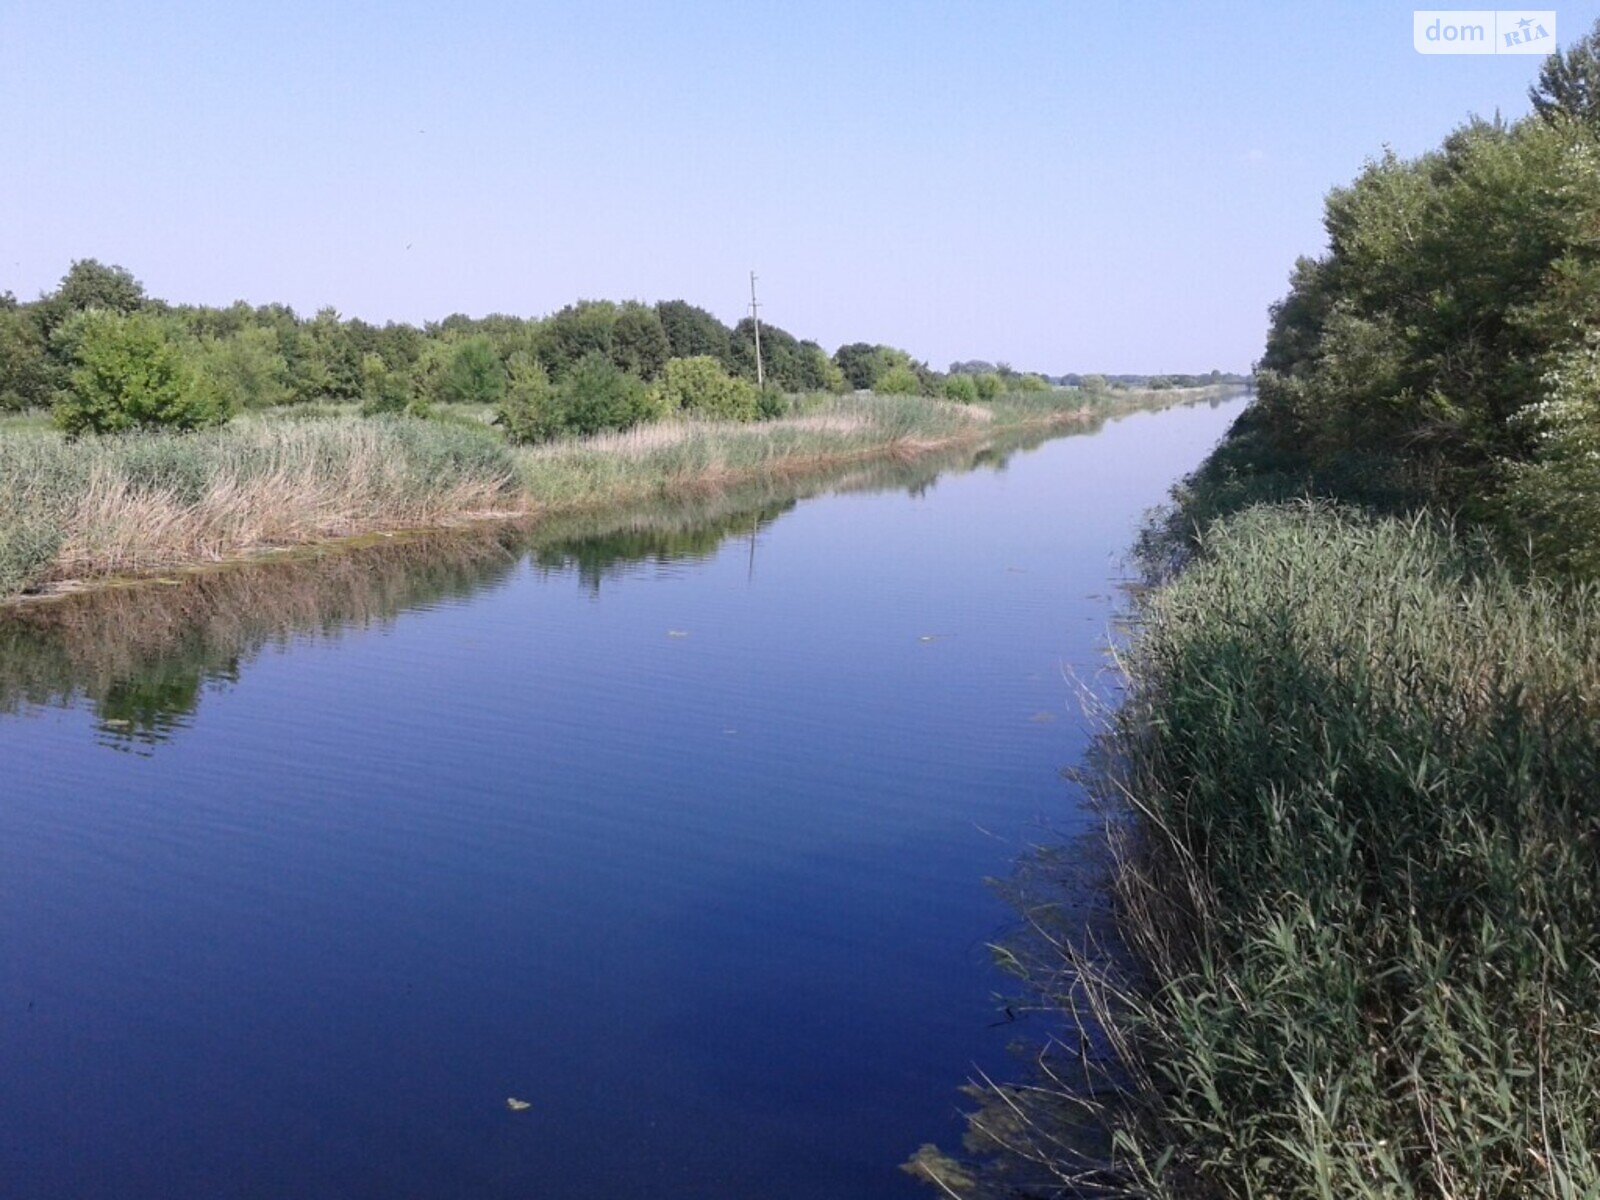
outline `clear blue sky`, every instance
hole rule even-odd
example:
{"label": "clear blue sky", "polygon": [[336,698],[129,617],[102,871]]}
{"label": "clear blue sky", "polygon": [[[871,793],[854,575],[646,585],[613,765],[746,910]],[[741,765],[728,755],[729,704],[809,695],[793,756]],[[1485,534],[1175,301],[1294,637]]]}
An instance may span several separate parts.
{"label": "clear blue sky", "polygon": [[[752,266],[761,274],[766,318],[830,348],[855,339],[896,343],[940,366],[978,356],[1040,370],[1177,371],[1245,368],[1259,355],[1267,304],[1280,294],[1294,256],[1321,248],[1321,197],[1389,143],[1405,155],[1426,149],[1471,112],[1522,114],[1538,57],[1421,57],[1411,47],[1411,7],[1390,3],[1225,5],[983,2],[727,3],[108,3],[0,0],[0,285],[27,299],[52,286],[75,256],[125,264],[157,295],[186,302],[279,301],[382,321],[492,312],[545,313],[577,297],[685,298],[736,320]],[[1600,16],[1600,2],[1558,8],[1559,40],[1569,44]]]}

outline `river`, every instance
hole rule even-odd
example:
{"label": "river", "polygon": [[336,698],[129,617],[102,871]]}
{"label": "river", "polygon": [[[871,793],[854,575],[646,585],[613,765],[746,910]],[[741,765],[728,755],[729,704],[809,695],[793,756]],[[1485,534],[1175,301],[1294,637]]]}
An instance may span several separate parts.
{"label": "river", "polygon": [[961,1087],[976,1065],[1000,1073],[1022,1024],[996,1024],[1004,982],[986,948],[1012,918],[990,887],[1031,845],[1080,833],[1090,818],[1060,770],[1079,761],[1091,733],[1078,690],[1112,690],[1105,649],[1123,599],[1117,583],[1142,514],[1225,432],[1242,400],[1119,418],[1095,430],[946,464],[863,471],[803,499],[759,494],[605,528],[453,535],[119,590],[0,621],[0,1192],[11,1200],[552,1198],[890,1198],[926,1194],[896,1167],[923,1141],[959,1145]]}

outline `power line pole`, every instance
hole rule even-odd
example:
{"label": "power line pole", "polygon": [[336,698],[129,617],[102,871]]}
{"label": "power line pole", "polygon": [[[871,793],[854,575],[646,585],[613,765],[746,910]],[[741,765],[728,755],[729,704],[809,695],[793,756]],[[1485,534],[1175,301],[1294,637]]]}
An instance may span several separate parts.
{"label": "power line pole", "polygon": [[764,388],[764,370],[762,360],[760,335],[759,308],[756,293],[757,274],[752,269],[750,273],[751,293],[751,300],[750,305],[754,329],[757,376],[758,388]]}

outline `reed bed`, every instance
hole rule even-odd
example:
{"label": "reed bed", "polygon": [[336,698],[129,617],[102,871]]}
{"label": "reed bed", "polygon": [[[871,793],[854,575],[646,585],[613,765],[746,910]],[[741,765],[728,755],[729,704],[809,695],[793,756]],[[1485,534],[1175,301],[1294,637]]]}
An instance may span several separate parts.
{"label": "reed bed", "polygon": [[[1426,1198],[1595,1197],[1600,1188],[1600,592],[1520,581],[1486,552],[1421,519],[1371,518],[1312,504],[1255,507],[1211,525],[1187,569],[1148,598],[1127,662],[1130,691],[1112,726],[1105,786],[1113,807],[1112,917],[1123,951],[1042,920],[1051,964],[1034,977],[1073,1032],[1044,1056],[1036,1086],[990,1090],[974,1125],[974,1146],[1009,1159],[1010,1176],[1059,1193],[1181,1197]],[[925,1151],[922,1174],[951,1168]]]}
{"label": "reed bed", "polygon": [[72,442],[45,436],[0,439],[0,508],[9,518],[0,530],[0,595],[46,580],[144,570],[370,530],[442,523],[466,514],[511,511],[521,504],[511,452],[487,434],[451,425],[393,419],[242,423],[234,428],[183,435],[154,434]]}
{"label": "reed bed", "polygon": [[999,430],[1081,419],[1091,414],[1070,394],[1000,398],[983,409],[923,397],[797,397],[787,418],[751,424],[675,421],[533,448],[511,448],[478,415],[450,421],[392,417],[366,419],[344,412],[251,417],[226,428],[190,434],[148,434],[66,441],[52,433],[30,430],[0,437],[0,598],[52,583],[164,569],[369,532],[445,526],[477,517],[558,513],[707,492],[754,480],[824,470],[877,456],[907,456],[990,436]]}

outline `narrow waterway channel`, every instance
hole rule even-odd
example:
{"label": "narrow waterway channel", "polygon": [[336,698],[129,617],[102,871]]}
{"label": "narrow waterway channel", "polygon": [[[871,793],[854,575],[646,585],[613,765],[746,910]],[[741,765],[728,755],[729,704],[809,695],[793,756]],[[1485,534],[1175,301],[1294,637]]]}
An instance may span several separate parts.
{"label": "narrow waterway channel", "polygon": [[992,1028],[999,979],[985,946],[1010,916],[985,884],[1041,838],[1070,835],[1085,819],[1061,773],[1086,747],[1078,685],[1111,687],[1104,654],[1125,553],[1146,510],[1221,437],[1242,399],[1127,418],[936,474],[912,469],[792,503],[772,495],[667,522],[525,542],[508,530],[75,600],[65,615],[0,621],[0,1192],[14,1200],[561,1198],[872,1200],[923,1194],[896,1166],[921,1142],[959,1143],[958,1090],[975,1063],[1001,1072],[1015,1027]]}

